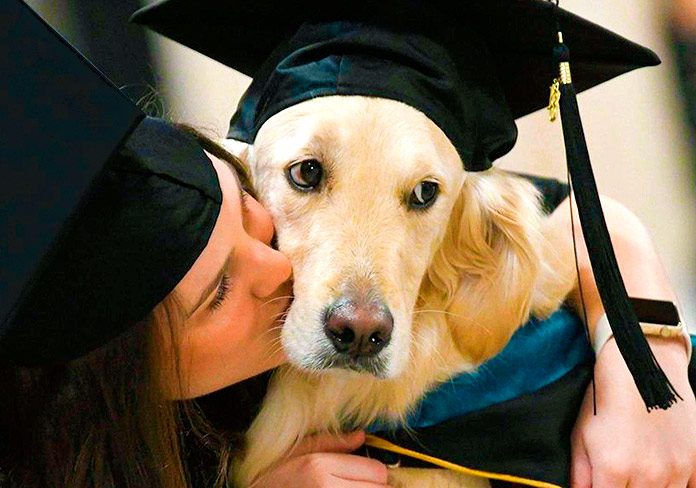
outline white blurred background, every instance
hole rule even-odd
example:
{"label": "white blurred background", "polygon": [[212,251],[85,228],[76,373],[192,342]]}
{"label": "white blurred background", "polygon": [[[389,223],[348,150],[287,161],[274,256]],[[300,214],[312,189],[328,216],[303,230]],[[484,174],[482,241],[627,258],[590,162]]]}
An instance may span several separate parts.
{"label": "white blurred background", "polygon": [[[600,192],[615,198],[633,210],[647,226],[679,297],[684,315],[692,330],[696,329],[696,156],[693,152],[696,137],[693,126],[687,125],[687,106],[676,78],[674,32],[696,36],[696,0],[613,0],[607,3],[588,0],[562,0],[561,6],[653,49],[663,60],[662,66],[635,71],[581,94],[579,98],[587,139]],[[199,127],[218,137],[223,137],[237,101],[250,81],[248,77],[155,34],[145,34],[138,26],[127,26],[128,15],[142,3],[137,0],[26,0],[43,16],[129,93],[132,98],[153,102],[161,115]],[[565,161],[560,123],[550,124],[544,111],[520,119],[518,145],[499,164],[506,168],[565,179]]]}

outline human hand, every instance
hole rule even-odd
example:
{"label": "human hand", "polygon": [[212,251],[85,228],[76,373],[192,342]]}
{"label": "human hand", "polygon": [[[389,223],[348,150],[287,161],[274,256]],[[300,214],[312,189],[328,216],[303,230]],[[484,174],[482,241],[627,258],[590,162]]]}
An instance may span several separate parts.
{"label": "human hand", "polygon": [[597,414],[593,416],[592,387],[588,388],[572,437],[571,488],[625,488],[696,488],[696,401],[688,380],[688,360],[683,344],[679,341],[649,337],[649,343],[658,361],[683,400],[666,410],[655,410],[648,413],[613,338],[601,349],[595,367]]}
{"label": "human hand", "polygon": [[328,434],[324,434],[308,437],[286,458],[256,481],[251,488],[368,488],[387,487],[387,469],[385,465],[375,460],[355,455],[348,454],[361,446],[366,438],[364,432],[355,432],[337,437]]}

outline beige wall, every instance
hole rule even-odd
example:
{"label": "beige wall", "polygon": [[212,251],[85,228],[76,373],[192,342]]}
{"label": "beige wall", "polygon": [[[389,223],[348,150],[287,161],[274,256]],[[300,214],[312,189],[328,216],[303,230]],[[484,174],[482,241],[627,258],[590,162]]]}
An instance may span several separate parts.
{"label": "beige wall", "polygon": [[151,33],[152,51],[161,53],[157,68],[161,76],[161,84],[157,88],[165,104],[165,115],[174,120],[190,123],[219,137],[223,137],[226,133],[230,117],[234,112],[239,99],[252,79],[221,64],[158,35]]}
{"label": "beige wall", "polygon": [[[672,64],[669,51],[663,39],[663,21],[659,2],[652,0],[614,0],[607,2],[592,0],[563,0],[564,7],[654,49],[664,61],[660,67],[638,70],[580,95],[581,111],[600,191],[621,201],[638,214],[649,229],[670,276],[677,289],[690,324],[696,324],[696,198],[694,192],[695,176],[691,173],[685,128],[680,124],[679,102],[671,75]],[[163,53],[160,68],[163,78],[161,90],[168,100],[168,112],[173,118],[193,123],[222,136],[226,131],[228,119],[249,79],[219,64],[153,34],[153,47]],[[549,124],[543,111],[519,120],[520,136],[516,148],[499,163],[502,167],[565,178],[565,163],[560,123]]]}
{"label": "beige wall", "polygon": [[[676,288],[691,326],[696,326],[696,201],[693,157],[686,142],[688,135],[684,126],[676,83],[671,74],[673,68],[670,50],[664,39],[665,22],[660,3],[653,0],[613,0],[609,3],[590,0],[563,0],[562,6],[657,51],[664,63],[658,67],[643,69],[630,73],[580,95],[579,101],[589,148],[600,191],[619,200],[635,212],[650,230],[659,253]],[[528,168],[535,172],[565,178],[564,155],[560,124],[549,124],[544,113],[537,113],[519,120],[520,138],[515,150],[501,162],[503,167]]]}

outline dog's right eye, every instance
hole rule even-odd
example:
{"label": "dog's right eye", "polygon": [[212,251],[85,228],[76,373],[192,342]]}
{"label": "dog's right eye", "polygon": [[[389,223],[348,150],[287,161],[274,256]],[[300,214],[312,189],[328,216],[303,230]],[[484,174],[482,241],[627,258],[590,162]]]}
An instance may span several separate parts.
{"label": "dog's right eye", "polygon": [[323,175],[323,169],[320,163],[315,159],[299,162],[291,166],[287,170],[287,178],[293,187],[301,191],[307,192],[315,190],[320,183]]}
{"label": "dog's right eye", "polygon": [[430,181],[421,181],[414,189],[410,195],[408,204],[412,209],[421,210],[425,209],[431,206],[437,198],[439,190],[439,186],[436,182]]}

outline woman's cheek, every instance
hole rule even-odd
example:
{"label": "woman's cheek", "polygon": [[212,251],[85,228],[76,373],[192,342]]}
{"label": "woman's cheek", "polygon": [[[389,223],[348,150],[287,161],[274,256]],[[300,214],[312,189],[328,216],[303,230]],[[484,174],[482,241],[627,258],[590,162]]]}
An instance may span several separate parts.
{"label": "woman's cheek", "polygon": [[[247,297],[243,297],[237,296],[230,300],[229,310],[225,312],[223,328],[224,333],[229,340],[243,341],[257,334],[256,310],[252,300]],[[244,347],[243,343],[238,347]]]}

